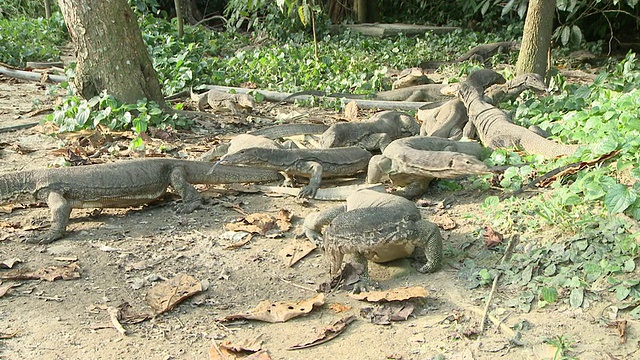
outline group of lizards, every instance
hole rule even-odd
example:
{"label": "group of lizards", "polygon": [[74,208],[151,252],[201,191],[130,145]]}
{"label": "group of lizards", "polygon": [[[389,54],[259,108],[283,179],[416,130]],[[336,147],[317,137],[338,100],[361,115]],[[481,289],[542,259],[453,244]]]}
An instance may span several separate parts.
{"label": "group of lizards", "polygon": [[[458,88],[458,98],[441,102],[438,111],[420,125],[412,116],[401,112],[387,111],[376,114],[367,121],[340,123],[329,126],[314,124],[292,124],[268,128],[237,136],[220,152],[226,152],[217,162],[168,159],[142,159],[106,164],[21,171],[0,175],[0,202],[46,202],[51,211],[51,228],[45,234],[27,241],[39,243],[50,243],[64,236],[72,208],[99,208],[141,205],[159,197],[170,187],[183,199],[177,212],[190,213],[202,205],[201,197],[192,184],[215,184],[245,182],[267,182],[283,180],[282,174],[309,177],[309,184],[300,190],[299,197],[314,198],[323,177],[349,177],[360,172],[367,171],[367,182],[376,183],[388,180],[405,189],[396,195],[372,190],[359,190],[348,196],[344,205],[308,215],[303,224],[304,232],[311,241],[323,243],[331,277],[339,272],[345,254],[354,254],[365,270],[366,278],[367,260],[383,262],[409,256],[419,249],[426,257],[425,263],[417,268],[421,272],[431,272],[439,269],[442,258],[442,238],[437,226],[422,218],[418,209],[410,199],[424,192],[431,179],[486,173],[491,170],[479,159],[482,147],[477,141],[457,141],[461,134],[470,135],[476,131],[483,144],[490,148],[505,146],[522,146],[525,150],[542,148],[548,157],[573,152],[574,146],[557,144],[510,122],[507,115],[494,107],[496,94],[509,94],[520,82],[506,83],[499,74],[487,69],[474,72]],[[273,140],[292,133],[319,133],[318,148],[298,148],[284,145]],[[491,93],[495,97],[487,100],[485,88],[500,84],[504,87]],[[445,126],[444,137],[428,136],[435,127],[440,130]],[[537,82],[522,88],[536,88]],[[447,108],[456,109],[455,117]]]}

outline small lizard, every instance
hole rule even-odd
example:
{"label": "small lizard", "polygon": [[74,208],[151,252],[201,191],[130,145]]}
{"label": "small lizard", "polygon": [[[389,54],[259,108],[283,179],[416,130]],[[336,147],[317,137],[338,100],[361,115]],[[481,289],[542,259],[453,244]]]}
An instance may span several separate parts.
{"label": "small lizard", "polygon": [[323,177],[348,176],[365,170],[372,155],[368,151],[358,147],[346,147],[327,149],[272,149],[253,147],[223,156],[218,163],[225,165],[242,165],[281,171],[288,175],[298,175],[310,178],[309,184],[302,189],[298,196],[313,198]]}

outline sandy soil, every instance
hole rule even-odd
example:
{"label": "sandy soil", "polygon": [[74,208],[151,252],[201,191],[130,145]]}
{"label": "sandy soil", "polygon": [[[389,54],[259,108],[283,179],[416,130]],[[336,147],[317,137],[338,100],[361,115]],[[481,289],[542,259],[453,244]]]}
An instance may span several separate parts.
{"label": "sandy soil", "polygon": [[[499,287],[490,312],[503,326],[489,325],[484,334],[477,334],[488,288],[469,290],[457,275],[463,261],[470,258],[480,261],[487,255],[479,230],[484,226],[471,217],[487,194],[469,190],[454,192],[433,188],[424,198],[429,205],[422,207],[423,216],[440,224],[456,224],[452,230],[443,230],[447,259],[443,270],[433,274],[418,274],[407,259],[387,265],[372,265],[372,275],[384,290],[402,286],[422,286],[430,292],[426,300],[415,301],[416,309],[408,320],[385,325],[375,325],[360,315],[361,309],[378,305],[352,300],[344,290],[327,294],[326,304],[305,316],[274,324],[252,321],[217,322],[217,318],[250,310],[262,300],[296,301],[313,297],[318,284],[327,280],[327,265],[319,248],[290,268],[283,263],[279,250],[295,241],[305,215],[338,203],[313,200],[303,203],[290,197],[240,192],[222,187],[200,187],[207,204],[189,215],[175,215],[172,200],[143,208],[107,209],[97,216],[88,210],[73,210],[68,236],[50,245],[33,245],[23,242],[25,236],[48,224],[49,214],[47,207],[18,208],[9,213],[0,212],[0,261],[19,257],[18,269],[35,269],[77,261],[81,278],[67,281],[5,280],[3,284],[16,284],[0,300],[0,333],[8,338],[0,341],[0,358],[15,359],[207,359],[214,340],[218,346],[226,341],[236,342],[262,336],[262,346],[273,359],[553,359],[555,349],[542,340],[562,336],[570,341],[572,351],[565,355],[582,359],[631,359],[638,356],[638,323],[629,321],[626,343],[621,344],[616,330],[605,326],[602,316],[608,301],[594,302],[590,308],[577,310],[562,302],[526,313],[504,305],[518,290]],[[183,272],[208,285],[204,291],[182,302],[175,309],[138,324],[125,324],[126,336],[112,328],[107,308],[129,303],[135,312],[150,312],[144,296],[152,286]],[[38,126],[27,129],[0,133],[0,173],[50,166],[60,160],[58,149],[66,143],[48,134],[47,127]],[[44,86],[0,77],[0,128],[41,120],[28,114],[32,110],[50,107],[53,100]],[[220,238],[225,224],[243,217],[238,208],[247,213],[264,212],[275,214],[282,208],[293,213],[292,228],[279,237],[254,236],[248,244],[233,250],[224,249],[233,241]],[[178,139],[168,143],[178,151],[172,153],[195,158],[218,137],[248,130],[246,126],[199,125],[200,133],[178,133]],[[357,317],[338,338],[318,346],[292,352],[285,348],[312,339],[318,330],[349,314]],[[527,323],[518,341],[510,341],[512,326]],[[345,310],[336,314],[328,304],[343,304]],[[320,109],[305,109],[317,117],[328,117]],[[217,133],[203,133],[205,128]]]}

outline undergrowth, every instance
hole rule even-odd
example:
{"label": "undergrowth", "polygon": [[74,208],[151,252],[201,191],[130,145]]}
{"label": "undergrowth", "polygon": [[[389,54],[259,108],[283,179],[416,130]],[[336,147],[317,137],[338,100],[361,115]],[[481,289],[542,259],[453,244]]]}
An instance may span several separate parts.
{"label": "undergrowth", "polygon": [[[640,282],[637,278],[638,241],[640,236],[634,226],[640,218],[640,163],[640,123],[637,112],[640,101],[640,71],[635,54],[629,53],[612,71],[599,74],[593,84],[587,85],[568,84],[560,75],[554,78],[555,94],[541,98],[533,97],[516,106],[514,121],[525,126],[535,124],[548,131],[556,140],[586,145],[572,156],[546,161],[537,156],[526,155],[510,150],[495,150],[486,161],[492,165],[516,165],[506,170],[496,185],[503,188],[505,199],[501,201],[498,196],[487,196],[481,207],[484,213],[476,219],[479,224],[490,224],[494,229],[510,234],[519,233],[525,241],[509,265],[494,269],[468,260],[462,273],[471,286],[487,285],[498,271],[504,271],[506,282],[520,287],[520,294],[507,304],[528,311],[534,306],[543,307],[558,301],[566,302],[574,307],[586,307],[603,294],[611,291],[621,308],[627,307],[632,317],[639,318]],[[560,178],[540,194],[523,198],[508,195],[542,174],[570,163],[592,160],[612,152],[616,155],[610,160],[588,166],[574,174]],[[475,186],[488,189],[490,180],[489,176],[475,180]],[[556,230],[556,238],[541,238],[540,229]]]}

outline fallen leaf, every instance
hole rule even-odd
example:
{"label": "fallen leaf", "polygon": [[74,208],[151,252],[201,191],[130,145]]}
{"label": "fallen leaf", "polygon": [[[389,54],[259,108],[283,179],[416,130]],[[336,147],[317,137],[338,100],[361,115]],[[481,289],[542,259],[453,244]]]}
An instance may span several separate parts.
{"label": "fallen leaf", "polygon": [[339,313],[347,311],[351,309],[353,307],[344,304],[338,303],[333,303],[328,305],[329,309],[333,311],[335,313]]}
{"label": "fallen leaf", "polygon": [[317,248],[317,246],[309,241],[294,241],[294,242],[284,247],[279,253],[279,255],[283,260],[286,266],[290,267],[292,266],[307,255]]}
{"label": "fallen leaf", "polygon": [[209,350],[209,360],[233,360],[237,359],[250,360],[271,360],[271,359],[266,350],[261,350],[254,353],[248,356],[243,353],[235,353],[223,347],[225,345],[217,346],[214,341]]}
{"label": "fallen leaf", "polygon": [[80,278],[80,275],[78,271],[80,268],[78,264],[74,262],[74,263],[58,266],[52,266],[32,271],[24,270],[22,269],[0,273],[0,279],[15,280],[39,280],[54,281],[59,279],[68,280]]}
{"label": "fallen leaf", "polygon": [[291,225],[290,221],[291,215],[288,210],[281,209],[276,216],[268,213],[255,213],[244,216],[244,218],[237,222],[225,224],[225,228],[232,231],[245,231],[251,233],[256,233],[263,235],[270,231],[278,231],[282,232],[290,229]]}
{"label": "fallen leaf", "polygon": [[308,342],[297,344],[286,349],[289,350],[295,350],[307,348],[315,346],[329,341],[333,339],[339,335],[343,332],[347,325],[354,321],[357,318],[351,314],[350,316],[344,317],[330,325],[330,326],[320,330],[316,338]]}
{"label": "fallen leaf", "polygon": [[0,332],[0,339],[10,339],[16,336],[20,332],[16,331],[12,333],[6,333]]}
{"label": "fallen leaf", "polygon": [[485,245],[487,248],[491,248],[496,246],[502,243],[503,239],[503,235],[500,233],[492,229],[491,226],[485,226],[483,235],[485,239]]}
{"label": "fallen leaf", "polygon": [[124,302],[117,307],[118,313],[118,320],[125,324],[136,324],[153,318],[153,314],[146,312],[143,313],[139,312],[134,312],[132,307],[128,302]]}
{"label": "fallen leaf", "polygon": [[415,304],[408,302],[390,302],[376,308],[362,308],[360,311],[361,316],[369,320],[373,323],[379,325],[389,325],[393,321],[405,321],[412,314],[415,309]]}
{"label": "fallen leaf", "polygon": [[447,214],[435,214],[430,220],[444,230],[452,230],[456,228],[457,224],[454,219],[453,219]]}
{"label": "fallen leaf", "polygon": [[401,287],[384,291],[378,291],[364,292],[357,294],[349,294],[350,297],[358,300],[362,300],[370,302],[393,301],[401,301],[416,298],[424,298],[429,295],[428,291],[424,287],[418,286],[412,287]]}
{"label": "fallen leaf", "polygon": [[230,343],[228,341],[220,345],[220,347],[228,350],[235,353],[246,352],[254,353],[262,349],[262,344],[263,342],[262,337],[262,333],[253,339],[244,339],[234,344]]}
{"label": "fallen leaf", "polygon": [[244,240],[238,241],[228,245],[223,248],[225,250],[231,250],[240,248],[245,245],[249,243],[252,240],[253,236],[252,234],[244,232],[237,232],[243,234],[245,234],[240,239],[244,238]]}
{"label": "fallen leaf", "polygon": [[351,100],[350,102],[345,105],[344,109],[345,117],[350,120],[354,120],[358,118],[359,107],[358,106],[355,100]]}
{"label": "fallen leaf", "polygon": [[9,269],[13,268],[13,266],[17,263],[21,263],[22,261],[21,259],[17,258],[10,258],[12,259],[7,259],[0,262],[0,268]]}
{"label": "fallen leaf", "polygon": [[9,283],[7,284],[1,284],[0,287],[0,297],[2,297],[7,294],[8,290],[14,287],[20,286],[20,284],[16,283]]}
{"label": "fallen leaf", "polygon": [[78,258],[76,257],[54,257],[54,260],[64,262],[73,262],[78,261]]}
{"label": "fallen leaf", "polygon": [[316,307],[324,305],[325,298],[325,294],[318,294],[312,298],[295,302],[272,302],[268,300],[265,300],[261,302],[253,309],[245,313],[225,316],[224,318],[219,319],[219,321],[226,321],[240,319],[258,320],[273,323],[280,322],[284,322],[292,318],[309,313]]}
{"label": "fallen leaf", "polygon": [[626,343],[627,320],[617,320],[607,324],[607,327],[615,327],[617,331],[619,336],[619,340],[621,344]]}
{"label": "fallen leaf", "polygon": [[28,154],[36,151],[35,149],[27,148],[21,145],[17,144],[13,144],[10,148],[12,150],[21,155]]}
{"label": "fallen leaf", "polygon": [[171,310],[182,301],[202,291],[201,283],[191,276],[184,274],[178,274],[173,278],[157,284],[150,288],[145,297],[146,302],[149,304],[156,314],[160,314]]}

